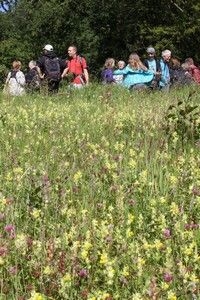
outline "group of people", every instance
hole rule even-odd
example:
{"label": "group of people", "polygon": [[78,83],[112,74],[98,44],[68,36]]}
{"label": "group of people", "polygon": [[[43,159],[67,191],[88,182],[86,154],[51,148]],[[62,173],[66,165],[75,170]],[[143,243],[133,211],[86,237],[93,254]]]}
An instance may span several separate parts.
{"label": "group of people", "polygon": [[[177,58],[171,58],[171,50],[166,50],[162,51],[161,58],[157,59],[155,50],[151,45],[146,49],[147,56],[143,63],[137,53],[131,53],[127,65],[124,60],[119,60],[116,68],[116,62],[114,58],[107,58],[101,73],[101,82],[104,84],[116,84],[121,85],[130,89],[156,89],[168,91],[171,85],[177,85],[200,84],[200,69],[194,65],[193,58],[187,58],[182,65]],[[21,61],[14,61],[12,65],[12,70],[9,72],[5,83],[4,92],[14,96],[22,95],[28,92],[33,92],[38,91],[43,87],[47,88],[48,93],[57,93],[59,89],[60,81],[67,76],[70,86],[76,88],[81,88],[89,84],[89,74],[86,59],[78,54],[76,45],[72,45],[68,47],[68,58],[63,60],[56,55],[51,44],[44,45],[42,56],[36,61],[29,61],[29,71],[25,75],[21,70]]]}
{"label": "group of people", "polygon": [[157,89],[165,91],[169,90],[170,86],[176,85],[176,86],[193,84],[200,84],[200,69],[194,65],[194,62],[192,58],[187,58],[183,64],[176,58],[171,58],[171,51],[167,49],[163,51],[162,50],[161,59],[156,59],[156,53],[155,49],[151,46],[149,46],[146,51],[147,53],[147,58],[142,62],[140,58],[137,53],[132,53],[129,57],[128,64],[120,60],[117,65],[117,70],[115,67],[115,59],[111,58],[106,59],[103,69],[101,73],[101,79],[103,84],[120,84],[130,89]]}
{"label": "group of people", "polygon": [[68,59],[62,59],[58,57],[55,53],[52,45],[48,44],[44,46],[42,55],[38,59],[37,61],[33,61],[33,60],[29,62],[29,71],[25,75],[21,70],[22,65],[20,61],[14,61],[12,64],[12,70],[8,74],[5,84],[4,89],[4,93],[14,96],[19,96],[24,94],[27,92],[33,92],[38,91],[42,88],[47,88],[48,93],[56,93],[58,92],[61,79],[65,77],[69,77],[70,85],[75,88],[79,88],[83,86],[88,85],[89,81],[89,76],[87,64],[86,60],[83,56],[78,55],[76,46],[74,45],[69,46],[68,51]]}

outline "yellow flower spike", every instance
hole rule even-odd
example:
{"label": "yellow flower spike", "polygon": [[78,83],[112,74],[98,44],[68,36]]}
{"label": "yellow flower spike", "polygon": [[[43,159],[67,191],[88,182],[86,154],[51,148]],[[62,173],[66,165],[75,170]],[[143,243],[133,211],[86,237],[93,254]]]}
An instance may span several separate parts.
{"label": "yellow flower spike", "polygon": [[53,273],[53,270],[48,266],[46,266],[43,271],[44,276],[45,275],[49,275]]}
{"label": "yellow flower spike", "polygon": [[130,148],[129,153],[130,157],[135,157],[136,155],[136,154],[135,150],[131,149]]}
{"label": "yellow flower spike", "polygon": [[112,266],[108,266],[107,269],[106,268],[108,278],[111,279],[114,277],[115,271],[113,267]]}
{"label": "yellow flower spike", "polygon": [[165,283],[167,282],[162,282],[161,285],[161,289],[165,291],[169,288],[169,284]]}
{"label": "yellow flower spike", "polygon": [[1,256],[0,259],[0,266],[3,266],[5,262]]}
{"label": "yellow flower spike", "polygon": [[135,159],[131,158],[130,159],[128,163],[129,166],[134,169],[136,167],[137,163]]}
{"label": "yellow flower spike", "polygon": [[174,202],[172,202],[170,206],[170,211],[172,215],[178,215],[179,213],[179,209],[178,205]]}
{"label": "yellow flower spike", "polygon": [[199,277],[198,279],[197,277],[193,272],[190,276],[190,281],[194,283],[199,283],[200,281]]}
{"label": "yellow flower spike", "polygon": [[130,275],[129,271],[129,267],[127,266],[125,266],[122,271],[121,274],[122,276],[127,277]]}
{"label": "yellow flower spike", "polygon": [[72,278],[70,273],[66,273],[61,279],[61,284],[62,288],[69,287],[70,287],[72,282]]}
{"label": "yellow flower spike", "polygon": [[16,238],[15,239],[15,245],[17,249],[21,249],[22,251],[26,251],[27,247],[27,239],[26,234],[25,236],[22,232],[21,234],[17,234]]}
{"label": "yellow flower spike", "polygon": [[74,183],[76,184],[81,181],[82,177],[82,174],[80,170],[78,171],[74,174],[73,180],[74,178]]}
{"label": "yellow flower spike", "polygon": [[174,292],[173,291],[169,291],[167,294],[167,299],[170,300],[176,300],[177,298]]}
{"label": "yellow flower spike", "polygon": [[163,204],[165,204],[167,202],[166,198],[162,197],[160,199],[160,203]]}
{"label": "yellow flower spike", "polygon": [[1,198],[0,201],[0,209],[3,211],[7,204],[7,202],[6,198]]}
{"label": "yellow flower spike", "polygon": [[45,296],[44,296],[41,294],[34,291],[31,293],[31,298],[27,299],[30,300],[45,300]]}
{"label": "yellow flower spike", "polygon": [[131,300],[144,300],[143,296],[139,293],[135,293],[134,295],[133,293]]}
{"label": "yellow flower spike", "polygon": [[103,265],[106,265],[108,262],[108,257],[107,253],[103,252],[100,257],[100,259],[99,263]]}
{"label": "yellow flower spike", "polygon": [[41,215],[41,210],[36,208],[35,207],[31,213],[31,215],[32,215],[34,219],[38,219]]}
{"label": "yellow flower spike", "polygon": [[88,251],[89,250],[92,248],[92,244],[90,243],[91,242],[85,241],[83,245],[83,248]]}
{"label": "yellow flower spike", "polygon": [[82,259],[86,260],[88,256],[88,251],[87,250],[83,250],[82,249],[81,254]]}
{"label": "yellow flower spike", "polygon": [[126,236],[127,238],[131,238],[134,234],[132,230],[129,228],[127,228],[126,232]]}
{"label": "yellow flower spike", "polygon": [[128,225],[132,224],[135,217],[134,216],[134,215],[129,213],[128,215],[128,219],[127,224]]}
{"label": "yellow flower spike", "polygon": [[176,186],[178,182],[178,178],[175,176],[173,175],[172,174],[169,178],[170,183],[174,186]]}
{"label": "yellow flower spike", "polygon": [[154,247],[158,250],[162,249],[163,248],[163,244],[159,239],[155,239],[154,243]]}

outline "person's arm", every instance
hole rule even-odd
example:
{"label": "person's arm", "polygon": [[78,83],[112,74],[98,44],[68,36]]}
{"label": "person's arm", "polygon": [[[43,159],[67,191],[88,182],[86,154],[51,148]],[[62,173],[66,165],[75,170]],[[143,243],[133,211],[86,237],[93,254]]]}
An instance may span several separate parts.
{"label": "person's arm", "polygon": [[6,86],[8,84],[11,76],[11,72],[9,72],[6,79],[5,84]]}
{"label": "person's arm", "polygon": [[44,79],[44,75],[46,74],[42,73],[41,68],[38,66],[36,66],[37,71],[40,78],[40,79]]}
{"label": "person's arm", "polygon": [[86,84],[87,86],[89,83],[89,74],[87,69],[85,69],[83,70]]}
{"label": "person's arm", "polygon": [[64,78],[67,74],[69,70],[69,69],[70,68],[66,67],[63,72],[61,76],[61,78]]}
{"label": "person's arm", "polygon": [[118,69],[114,71],[113,70],[113,75],[124,75],[128,74],[128,73],[130,69],[131,68],[126,67],[123,69]]}

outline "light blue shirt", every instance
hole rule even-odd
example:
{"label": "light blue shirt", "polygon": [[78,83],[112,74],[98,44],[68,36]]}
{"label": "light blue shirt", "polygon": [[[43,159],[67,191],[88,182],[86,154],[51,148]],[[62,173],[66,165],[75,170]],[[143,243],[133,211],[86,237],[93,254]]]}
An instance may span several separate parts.
{"label": "light blue shirt", "polygon": [[170,81],[170,75],[169,68],[166,62],[162,59],[160,60],[161,72],[161,79],[159,83],[159,86],[162,87],[169,85]]}
{"label": "light blue shirt", "polygon": [[120,70],[119,69],[114,71],[113,74],[116,75],[124,75],[122,84],[126,87],[130,88],[132,86],[136,84],[147,84],[151,82],[153,80],[154,74],[152,70],[145,70],[147,71],[141,70],[136,70],[132,69],[128,64],[124,69]]}

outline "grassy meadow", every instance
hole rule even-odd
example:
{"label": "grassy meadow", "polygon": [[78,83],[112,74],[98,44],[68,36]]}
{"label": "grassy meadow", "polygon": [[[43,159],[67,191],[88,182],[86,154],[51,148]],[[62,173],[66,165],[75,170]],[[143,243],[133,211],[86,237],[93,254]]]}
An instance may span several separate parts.
{"label": "grassy meadow", "polygon": [[200,88],[195,87],[172,90],[167,94],[159,92],[131,92],[115,86],[92,85],[87,88],[75,91],[64,91],[57,95],[49,97],[44,95],[29,95],[17,98],[10,98],[0,95],[0,280],[0,300],[132,300],[193,300],[200,299],[200,127]]}

